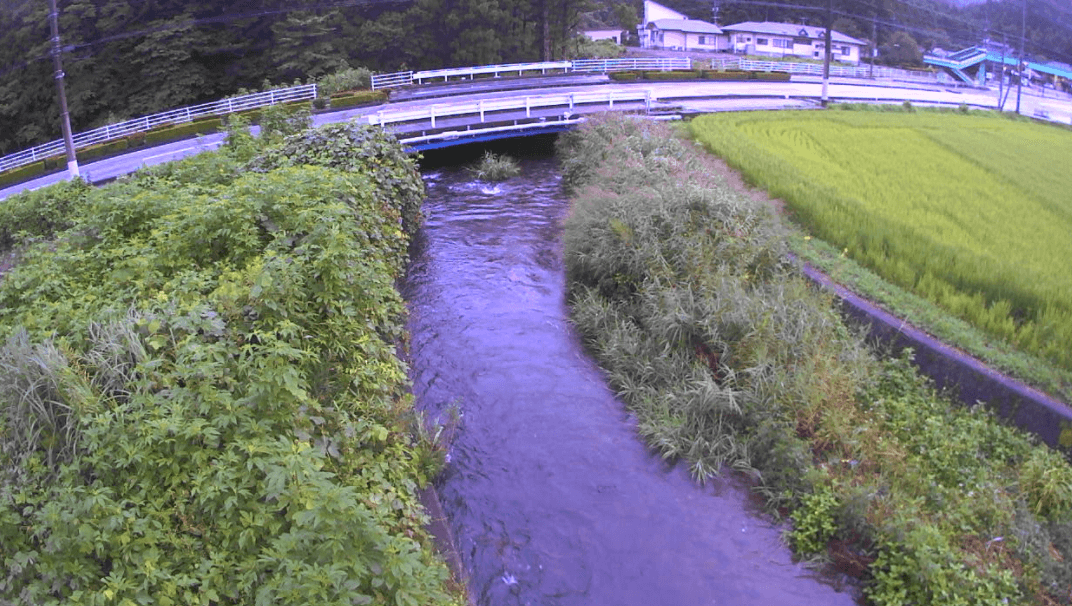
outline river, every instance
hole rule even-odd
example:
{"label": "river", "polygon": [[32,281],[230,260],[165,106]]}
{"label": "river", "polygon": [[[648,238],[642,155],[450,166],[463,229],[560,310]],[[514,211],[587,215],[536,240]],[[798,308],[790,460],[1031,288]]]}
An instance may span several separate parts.
{"label": "river", "polygon": [[855,604],[853,599],[792,560],[777,528],[759,514],[747,490],[731,476],[699,487],[681,466],[671,466],[649,452],[635,434],[635,422],[607,386],[599,368],[589,359],[568,319],[559,226],[569,210],[554,157],[537,155],[522,160],[523,175],[496,186],[476,181],[461,167],[425,169],[427,221],[414,243],[412,264],[403,289],[411,309],[411,371],[418,408],[445,419],[453,406],[460,415],[447,469],[436,485],[469,578],[470,595],[480,605],[696,606],[710,604],[777,606]]}

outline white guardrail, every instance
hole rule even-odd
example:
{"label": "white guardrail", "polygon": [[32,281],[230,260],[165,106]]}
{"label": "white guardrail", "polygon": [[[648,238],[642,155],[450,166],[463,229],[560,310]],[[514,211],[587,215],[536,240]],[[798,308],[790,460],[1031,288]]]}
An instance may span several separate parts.
{"label": "white guardrail", "polygon": [[[940,72],[933,73],[915,72],[882,66],[873,67],[864,65],[853,66],[837,65],[830,65],[830,76],[841,77],[868,78],[873,77],[906,81],[933,82],[942,81],[945,74]],[[766,61],[743,59],[712,60],[712,69],[738,69],[744,71],[787,72],[792,74],[823,75],[823,68],[822,64],[775,61]]]}
{"label": "white guardrail", "polygon": [[601,59],[510,64],[443,69],[435,70],[398,72],[386,74],[376,74],[372,76],[372,88],[376,90],[434,81],[441,78],[444,82],[452,79],[472,79],[478,75],[491,75],[498,77],[504,74],[514,74],[559,72],[563,73],[578,72],[604,73],[613,71],[634,70],[687,70],[692,68],[692,61],[687,58],[653,58]]}
{"label": "white guardrail", "polygon": [[412,109],[400,110],[381,110],[364,118],[371,125],[385,126],[391,124],[419,121],[430,121],[430,128],[437,128],[436,119],[466,115],[479,115],[481,123],[487,122],[487,113],[525,110],[525,117],[531,117],[533,109],[544,109],[552,107],[561,107],[570,112],[578,105],[605,104],[612,109],[615,103],[644,102],[645,110],[650,110],[651,104],[656,99],[651,90],[632,90],[624,91],[589,92],[510,97],[446,104],[439,104]]}
{"label": "white guardrail", "polygon": [[[176,109],[101,127],[73,135],[72,139],[76,149],[119,139],[134,133],[143,132],[168,124],[174,125],[191,122],[199,118],[228,114],[290,101],[310,100],[316,97],[316,84],[309,84],[233,97],[207,103]],[[60,139],[0,158],[0,172],[29,164],[46,158],[65,155],[64,141]]]}

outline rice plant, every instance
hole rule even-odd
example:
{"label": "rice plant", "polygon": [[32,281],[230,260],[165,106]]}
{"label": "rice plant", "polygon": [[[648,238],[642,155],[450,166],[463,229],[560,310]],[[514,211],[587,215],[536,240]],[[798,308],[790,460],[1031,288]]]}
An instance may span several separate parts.
{"label": "rice plant", "polygon": [[786,201],[795,221],[893,283],[913,291],[993,336],[1072,371],[1072,275],[1065,260],[1072,247],[1072,174],[1053,169],[1051,158],[1072,156],[1072,135],[1065,129],[1008,120],[982,114],[922,112],[877,113],[848,111],[831,113],[794,112],[758,115],[710,115],[694,120],[690,129],[696,138],[745,174],[747,180]]}

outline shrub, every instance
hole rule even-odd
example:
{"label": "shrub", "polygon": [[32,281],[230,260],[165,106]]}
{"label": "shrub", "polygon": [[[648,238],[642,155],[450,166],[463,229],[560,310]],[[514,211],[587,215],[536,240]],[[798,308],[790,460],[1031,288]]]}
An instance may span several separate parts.
{"label": "shrub", "polygon": [[401,148],[394,137],[378,127],[350,122],[325,125],[287,138],[282,144],[268,149],[248,163],[251,170],[265,172],[281,167],[308,165],[325,166],[346,171],[361,171],[369,175],[375,185],[374,195],[383,197],[382,204],[398,204],[401,211],[403,229],[413,234],[421,222],[420,208],[424,194],[424,187],[415,163]]}
{"label": "shrub", "polygon": [[129,144],[126,138],[102,144],[91,146],[78,151],[77,154],[80,160],[88,161],[107,157],[119,154],[127,149]]}
{"label": "shrub", "polygon": [[21,167],[0,173],[0,187],[2,187],[29,180],[45,172],[45,161],[39,161]]}
{"label": "shrub", "polygon": [[[346,172],[311,166],[237,175],[216,183],[217,175],[191,169],[135,178],[92,191],[74,226],[48,246],[35,247],[0,284],[0,335],[8,341],[0,351],[0,425],[5,429],[0,447],[0,601],[42,604],[159,603],[415,604],[460,603],[443,590],[447,569],[432,556],[415,490],[429,479],[413,463],[428,457],[408,434],[406,374],[393,349],[404,328],[404,304],[392,285],[404,268],[407,238],[399,228],[400,209],[359,165]],[[180,184],[172,175],[196,179]],[[214,164],[199,157],[202,170]]]}
{"label": "shrub", "polygon": [[344,91],[359,91],[371,89],[371,82],[372,72],[365,67],[349,68],[321,77],[317,83],[317,97],[329,97]]}
{"label": "shrub", "polygon": [[786,72],[753,72],[752,75],[753,79],[763,81],[789,82],[792,76]]}
{"label": "shrub", "polygon": [[689,80],[698,79],[700,76],[700,72],[695,70],[691,71],[678,70],[676,71],[649,71],[643,72],[643,79],[654,81],[668,81]]}
{"label": "shrub", "polygon": [[167,127],[145,133],[145,144],[151,146],[204,134],[216,132],[222,127],[222,120],[218,118],[209,118],[185,124]]}
{"label": "shrub", "polygon": [[490,152],[486,151],[480,161],[470,169],[475,178],[484,181],[489,181],[494,182],[507,180],[519,174],[520,170],[519,166],[516,161],[508,156],[494,154]]}
{"label": "shrub", "polygon": [[379,104],[384,102],[388,99],[389,93],[385,90],[377,90],[375,91],[363,91],[358,93],[334,97],[330,98],[330,108],[335,110],[366,105]]}
{"label": "shrub", "polygon": [[607,75],[613,81],[620,81],[622,82],[635,81],[639,78],[640,74],[636,72],[628,71],[624,71],[620,72],[612,72]]}
{"label": "shrub", "polygon": [[721,81],[733,81],[746,80],[750,78],[750,72],[726,70],[728,71],[704,71],[703,79]]}
{"label": "shrub", "polygon": [[52,239],[56,233],[68,229],[74,222],[77,214],[84,203],[89,187],[81,178],[57,183],[51,186],[28,192],[22,192],[4,199],[0,207],[0,253],[7,252],[23,240],[45,240]]}
{"label": "shrub", "polygon": [[312,124],[311,113],[306,105],[300,105],[277,104],[262,108],[260,115],[260,136],[269,144],[282,140],[288,136],[300,133],[310,128]]}

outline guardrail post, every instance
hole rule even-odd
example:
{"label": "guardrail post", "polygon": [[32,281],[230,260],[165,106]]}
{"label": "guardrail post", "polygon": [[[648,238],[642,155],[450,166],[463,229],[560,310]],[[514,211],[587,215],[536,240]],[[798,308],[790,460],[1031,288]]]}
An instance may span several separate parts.
{"label": "guardrail post", "polygon": [[432,129],[436,127],[435,105],[431,105],[429,109],[430,120]]}
{"label": "guardrail post", "polygon": [[32,161],[36,161],[37,159],[36,152],[36,148],[31,148],[31,157]]}
{"label": "guardrail post", "polygon": [[574,93],[570,93],[569,98],[569,107],[571,111],[571,113],[574,108],[575,98]]}
{"label": "guardrail post", "polygon": [[150,128],[149,121],[149,117],[147,116],[144,118],[145,130],[149,130]]}
{"label": "guardrail post", "polygon": [[189,122],[191,121],[191,116],[189,107],[185,108],[186,117],[186,121]]}
{"label": "guardrail post", "polygon": [[275,104],[275,93],[274,89],[269,91],[270,95],[270,104]]}
{"label": "guardrail post", "polygon": [[480,119],[481,123],[485,122],[485,102],[482,98],[478,103],[479,109]]}
{"label": "guardrail post", "polygon": [[227,100],[227,109],[228,113],[232,113],[234,112],[232,100],[233,99],[229,98]]}
{"label": "guardrail post", "polygon": [[613,101],[614,103],[613,95],[613,91],[609,91],[611,92],[608,92],[608,97],[609,109],[613,109]]}
{"label": "guardrail post", "polygon": [[650,113],[651,109],[652,97],[652,92],[649,88],[645,92],[645,101],[646,113]]}
{"label": "guardrail post", "polygon": [[526,96],[525,99],[525,103],[526,117],[531,117],[531,108],[530,101],[531,101],[530,97]]}

